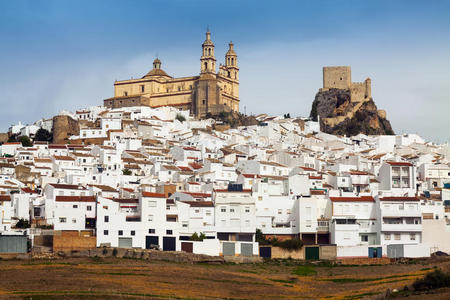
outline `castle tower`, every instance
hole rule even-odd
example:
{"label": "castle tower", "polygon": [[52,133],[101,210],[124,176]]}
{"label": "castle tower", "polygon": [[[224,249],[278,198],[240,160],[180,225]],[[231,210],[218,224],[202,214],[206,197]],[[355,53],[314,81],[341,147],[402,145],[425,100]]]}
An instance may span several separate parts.
{"label": "castle tower", "polygon": [[371,95],[371,79],[369,78],[368,77],[365,81],[365,98],[369,98],[373,97]]}
{"label": "castle tower", "polygon": [[211,34],[208,29],[206,33],[206,38],[203,44],[202,45],[202,55],[200,60],[201,62],[201,74],[215,74],[216,70],[216,60],[214,54],[214,44],[211,40]]}
{"label": "castle tower", "polygon": [[234,45],[230,40],[229,47],[229,48],[225,56],[225,66],[228,71],[228,77],[233,79],[238,80],[238,72],[239,70],[237,66],[237,55],[235,51],[234,50]]}

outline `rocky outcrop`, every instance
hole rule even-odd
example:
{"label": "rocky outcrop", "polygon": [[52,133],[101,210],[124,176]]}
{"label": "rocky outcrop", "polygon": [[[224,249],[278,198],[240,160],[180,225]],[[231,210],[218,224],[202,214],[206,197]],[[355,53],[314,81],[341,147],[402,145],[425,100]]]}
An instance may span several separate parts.
{"label": "rocky outcrop", "polygon": [[79,122],[66,115],[53,116],[53,143],[58,144],[64,144],[68,142],[68,138],[73,135],[79,135],[80,129]]}
{"label": "rocky outcrop", "polygon": [[7,142],[9,138],[8,133],[0,133],[0,144],[6,143]]}
{"label": "rocky outcrop", "polygon": [[386,112],[383,110],[378,110],[372,98],[368,98],[363,101],[355,102],[351,100],[351,92],[347,89],[330,89],[318,92],[312,105],[310,116],[316,121],[319,116],[321,131],[331,134],[353,136],[362,133],[368,135],[393,135],[394,133],[389,122],[386,118]]}

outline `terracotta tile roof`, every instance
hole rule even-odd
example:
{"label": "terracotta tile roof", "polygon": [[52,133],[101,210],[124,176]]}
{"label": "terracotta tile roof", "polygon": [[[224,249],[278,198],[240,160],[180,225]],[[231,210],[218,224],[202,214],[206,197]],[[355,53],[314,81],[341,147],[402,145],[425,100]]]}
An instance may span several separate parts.
{"label": "terracotta tile roof", "polygon": [[56,198],[55,200],[59,202],[96,202],[96,197],[94,196],[56,196]]}
{"label": "terracotta tile roof", "polygon": [[57,155],[54,156],[55,160],[73,161],[75,160],[75,159],[71,157],[67,156],[55,156]]}
{"label": "terracotta tile roof", "polygon": [[384,197],[380,198],[380,201],[419,201],[419,198],[415,197],[395,197],[389,196],[391,197]]}
{"label": "terracotta tile roof", "polygon": [[142,196],[144,197],[161,198],[166,198],[165,194],[158,193],[148,192],[142,192]]}
{"label": "terracotta tile roof", "polygon": [[0,195],[0,201],[11,201],[11,199],[10,195]]}
{"label": "terracotta tile roof", "polygon": [[139,200],[138,199],[126,198],[112,198],[111,200],[118,203],[129,204],[135,204],[139,203]]}
{"label": "terracotta tile roof", "polygon": [[399,162],[387,161],[385,162],[393,166],[412,166],[414,165],[408,162]]}
{"label": "terracotta tile roof", "polygon": [[117,192],[117,190],[109,186],[105,185],[98,185],[90,184],[89,186],[95,187],[103,191],[108,192]]}
{"label": "terracotta tile roof", "polygon": [[375,199],[371,196],[361,196],[359,197],[330,197],[330,200],[333,202],[375,202]]}
{"label": "terracotta tile roof", "polygon": [[325,195],[326,193],[326,191],[322,190],[318,190],[310,189],[311,196],[312,195]]}
{"label": "terracotta tile roof", "polygon": [[214,203],[211,201],[181,201],[184,203],[188,204],[192,207],[214,207]]}
{"label": "terracotta tile roof", "polygon": [[62,184],[50,183],[50,185],[57,189],[70,189],[81,190],[85,190],[87,189],[82,186],[66,184]]}

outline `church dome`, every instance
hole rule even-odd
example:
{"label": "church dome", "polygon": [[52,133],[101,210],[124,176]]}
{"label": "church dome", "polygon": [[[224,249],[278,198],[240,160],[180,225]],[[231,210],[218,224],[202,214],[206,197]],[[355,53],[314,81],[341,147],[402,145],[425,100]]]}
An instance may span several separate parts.
{"label": "church dome", "polygon": [[168,75],[165,71],[161,69],[161,62],[157,57],[153,62],[153,69],[146,74],[143,78],[154,76],[163,76],[167,77],[172,78],[172,77]]}

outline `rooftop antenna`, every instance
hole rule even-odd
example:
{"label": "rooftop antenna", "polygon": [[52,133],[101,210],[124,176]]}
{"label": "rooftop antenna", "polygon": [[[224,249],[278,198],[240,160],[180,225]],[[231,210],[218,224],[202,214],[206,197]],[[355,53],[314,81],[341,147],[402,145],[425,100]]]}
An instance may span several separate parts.
{"label": "rooftop antenna", "polygon": [[209,24],[207,24],[207,32],[209,32]]}

